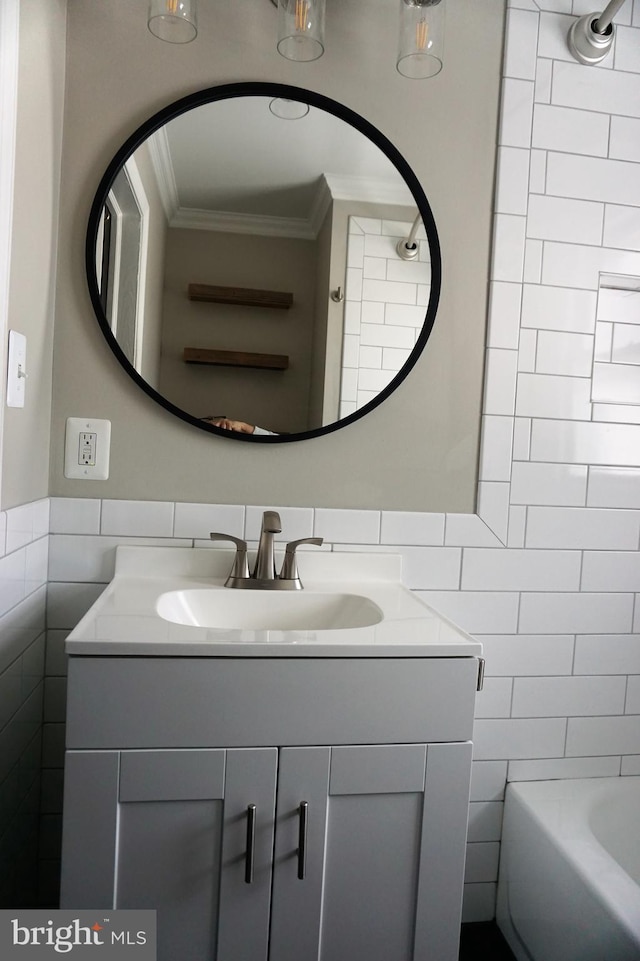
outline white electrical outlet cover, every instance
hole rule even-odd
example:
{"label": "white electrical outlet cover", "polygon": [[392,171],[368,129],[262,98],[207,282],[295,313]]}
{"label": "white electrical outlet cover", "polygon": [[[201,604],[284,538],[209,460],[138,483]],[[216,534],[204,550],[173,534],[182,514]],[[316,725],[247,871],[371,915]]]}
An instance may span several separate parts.
{"label": "white electrical outlet cover", "polygon": [[[107,420],[83,418],[68,418],[66,422],[64,476],[70,478],[100,480],[108,479],[109,471],[111,422]],[[95,464],[82,463],[80,444],[80,434],[91,433],[96,435],[95,452]]]}

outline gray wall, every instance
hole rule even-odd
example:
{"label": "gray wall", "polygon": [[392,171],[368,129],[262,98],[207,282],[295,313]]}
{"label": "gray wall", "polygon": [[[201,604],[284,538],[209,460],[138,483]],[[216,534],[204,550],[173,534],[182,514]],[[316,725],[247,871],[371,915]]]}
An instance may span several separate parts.
{"label": "gray wall", "polygon": [[59,825],[50,821],[46,790],[41,802],[43,740],[43,714],[45,658],[45,619],[49,521],[48,476],[53,330],[53,297],[55,277],[57,222],[57,200],[60,168],[65,39],[65,0],[20,0],[17,140],[9,308],[9,327],[27,335],[27,365],[28,377],[25,408],[5,408],[0,523],[0,805],[0,904],[4,908],[37,904],[48,874],[48,864],[43,864],[38,878],[39,837],[44,847],[58,844]]}
{"label": "gray wall", "polygon": [[[314,319],[315,242],[212,231],[173,228],[168,231],[163,304],[162,353],[159,392],[181,408],[198,417],[217,413],[279,432],[305,431],[308,427],[310,353]],[[279,291],[293,293],[293,306],[286,310],[189,301],[186,291],[190,283]],[[286,371],[185,364],[183,359],[184,347],[283,355],[289,356],[289,366]]]}
{"label": "gray wall", "polygon": [[12,253],[9,295],[9,327],[27,336],[27,375],[25,408],[5,408],[4,420],[2,509],[48,496],[54,296],[58,222],[57,209],[60,174],[64,80],[65,0],[22,0],[20,18],[20,41]]}
{"label": "gray wall", "polygon": [[[504,0],[447,0],[446,66],[438,77],[422,84],[401,78],[395,71],[396,9],[384,0],[350,0],[347,11],[328,11],[327,53],[314,64],[292,64],[279,57],[274,48],[275,12],[270,3],[251,0],[221,0],[200,6],[200,36],[185,48],[161,43],[145,31],[146,0],[113,0],[96,5],[70,0],[59,275],[56,327],[50,493],[63,496],[172,499],[263,504],[276,503],[419,510],[473,511],[479,429]],[[413,373],[392,398],[364,420],[321,439],[267,447],[212,437],[179,421],[152,403],[128,379],[111,356],[94,321],[84,279],[83,242],[90,202],[105,164],[128,135],[155,110],[203,86],[250,79],[295,83],[342,101],[376,125],[398,146],[421,180],[433,207],[443,247],[444,285],[440,312],[429,347]],[[63,427],[67,416],[105,417],[112,421],[111,478],[105,482],[67,481],[63,475]],[[337,29],[337,16],[345,16],[345,29]]]}

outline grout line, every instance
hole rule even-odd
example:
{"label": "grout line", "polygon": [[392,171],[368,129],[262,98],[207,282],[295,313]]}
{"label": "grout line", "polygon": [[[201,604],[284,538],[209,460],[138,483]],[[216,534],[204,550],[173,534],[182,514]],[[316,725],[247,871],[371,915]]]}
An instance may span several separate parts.
{"label": "grout line", "polygon": [[568,729],[569,721],[569,717],[566,717],[565,720],[564,744],[563,747],[563,757],[566,758],[567,756]]}
{"label": "grout line", "polygon": [[578,591],[583,592],[584,559],[585,557],[586,549],[582,549],[580,552],[579,577],[578,582]]}

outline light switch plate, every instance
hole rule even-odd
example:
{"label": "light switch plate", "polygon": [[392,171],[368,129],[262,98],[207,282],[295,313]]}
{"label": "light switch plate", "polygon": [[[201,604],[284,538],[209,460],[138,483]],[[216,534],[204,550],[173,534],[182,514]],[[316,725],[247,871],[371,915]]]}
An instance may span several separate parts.
{"label": "light switch plate", "polygon": [[110,441],[111,425],[110,420],[83,418],[68,418],[66,422],[64,475],[68,478],[103,480],[109,478]]}
{"label": "light switch plate", "polygon": [[7,384],[7,407],[23,408],[25,404],[26,362],[26,336],[10,329],[8,349]]}

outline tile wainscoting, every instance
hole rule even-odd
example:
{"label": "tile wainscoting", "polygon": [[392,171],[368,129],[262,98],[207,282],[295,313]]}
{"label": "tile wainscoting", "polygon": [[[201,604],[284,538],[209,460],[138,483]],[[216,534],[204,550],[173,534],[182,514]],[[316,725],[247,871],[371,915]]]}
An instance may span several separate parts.
{"label": "tile wainscoting", "polygon": [[44,500],[0,514],[0,906],[35,905],[38,897],[38,854],[41,787],[41,766],[45,660],[46,590],[48,564],[49,502]]}
{"label": "tile wainscoting", "polygon": [[[280,510],[286,539],[322,535],[325,551],[398,551],[403,557],[405,583],[425,599],[483,641],[487,662],[485,686],[477,701],[464,920],[477,921],[493,918],[504,788],[508,779],[598,776],[640,773],[640,632],[633,622],[636,599],[640,510],[623,512],[635,532],[635,548],[602,547],[511,548],[504,547],[477,516],[301,508],[265,505]],[[207,539],[209,530],[222,530],[247,539],[254,548],[263,506],[249,506],[52,498],[47,629],[47,710],[44,727],[44,771],[49,783],[49,818],[56,784],[60,792],[64,737],[65,663],[64,638],[111,578],[117,543],[213,547]],[[620,511],[601,509],[614,522]],[[570,521],[573,508],[557,508]],[[628,536],[627,525],[618,529],[621,540]],[[606,546],[611,533],[605,525],[602,536]]]}

